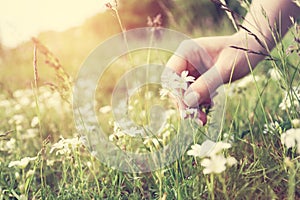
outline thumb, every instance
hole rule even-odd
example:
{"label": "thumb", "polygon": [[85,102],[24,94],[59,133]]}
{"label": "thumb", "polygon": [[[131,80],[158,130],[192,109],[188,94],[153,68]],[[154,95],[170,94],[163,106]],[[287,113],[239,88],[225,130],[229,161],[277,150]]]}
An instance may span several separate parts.
{"label": "thumb", "polygon": [[223,84],[223,80],[220,73],[218,66],[214,66],[211,68],[201,76],[193,83],[192,83],[186,91],[183,99],[185,104],[189,107],[196,107],[200,104],[208,100],[214,96],[216,90],[219,86]]}

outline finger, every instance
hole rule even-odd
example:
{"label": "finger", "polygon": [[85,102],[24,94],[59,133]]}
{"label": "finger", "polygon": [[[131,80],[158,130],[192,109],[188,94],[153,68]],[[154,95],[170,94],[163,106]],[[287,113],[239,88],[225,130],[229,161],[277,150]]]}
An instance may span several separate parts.
{"label": "finger", "polygon": [[195,107],[204,102],[208,99],[211,99],[215,93],[216,89],[222,84],[223,84],[223,80],[220,75],[219,70],[216,66],[214,66],[201,76],[193,83],[189,86],[188,90],[185,92],[184,97],[184,102],[187,106],[191,107]]}
{"label": "finger", "polygon": [[164,70],[163,75],[168,74],[169,74],[168,71],[175,73],[179,75],[180,75],[182,71],[189,71],[189,75],[193,76],[194,77],[198,77],[201,75],[199,71],[199,70],[196,69],[187,59],[174,54],[171,57],[166,64],[167,69]]}
{"label": "finger", "polygon": [[172,55],[170,59],[168,61],[166,65],[166,67],[167,67],[173,71],[174,72],[178,74],[181,74],[181,72],[187,69],[187,63],[186,59],[183,58],[179,56],[174,54],[175,55]]}
{"label": "finger", "polygon": [[212,58],[211,57],[205,49],[194,40],[190,39],[191,40],[184,40],[179,46],[174,54],[169,60],[166,65],[169,68],[173,70],[178,74],[185,70],[189,70],[190,74],[197,77],[207,71],[213,64]]}

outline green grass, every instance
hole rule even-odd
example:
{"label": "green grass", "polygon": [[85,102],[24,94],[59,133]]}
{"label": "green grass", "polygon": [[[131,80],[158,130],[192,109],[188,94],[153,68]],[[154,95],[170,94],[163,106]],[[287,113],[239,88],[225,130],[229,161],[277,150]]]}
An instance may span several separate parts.
{"label": "green grass", "polygon": [[[2,133],[12,130],[5,136],[1,136],[0,145],[0,199],[15,198],[44,199],[158,199],[162,198],[171,199],[204,199],[212,197],[209,187],[213,186],[213,195],[217,199],[285,199],[294,196],[300,199],[300,175],[300,165],[299,158],[294,151],[286,149],[280,142],[281,131],[277,130],[264,134],[265,114],[269,122],[278,121],[283,131],[291,127],[290,121],[286,111],[282,111],[278,106],[283,98],[283,91],[278,83],[267,76],[266,69],[272,67],[267,60],[253,73],[261,77],[257,82],[257,88],[252,83],[245,88],[237,88],[229,98],[226,115],[225,125],[223,133],[227,132],[234,146],[226,152],[238,160],[238,164],[215,176],[213,181],[211,175],[203,175],[200,159],[196,159],[185,154],[178,160],[170,165],[157,171],[139,174],[133,173],[125,173],[109,168],[91,156],[87,149],[79,144],[75,144],[74,148],[69,144],[70,152],[56,155],[56,151],[50,152],[51,147],[60,140],[60,135],[66,138],[77,138],[72,117],[71,107],[61,99],[58,93],[46,87],[41,88],[36,97],[32,89],[15,91],[12,96],[6,92],[1,95],[0,115],[2,119],[0,125]],[[36,161],[32,161],[23,169],[8,166],[11,161],[18,160],[26,156],[37,157]],[[40,125],[31,126],[31,121],[34,116],[39,116]],[[19,121],[11,120],[18,114],[24,117]],[[39,99],[39,110],[36,109],[35,97]],[[193,130],[196,137],[202,133],[197,129]],[[140,60],[140,54],[133,57]],[[293,55],[291,62],[298,58]],[[259,102],[260,96],[263,108]],[[109,122],[110,117],[105,118]],[[258,88],[260,94],[256,93]]]}

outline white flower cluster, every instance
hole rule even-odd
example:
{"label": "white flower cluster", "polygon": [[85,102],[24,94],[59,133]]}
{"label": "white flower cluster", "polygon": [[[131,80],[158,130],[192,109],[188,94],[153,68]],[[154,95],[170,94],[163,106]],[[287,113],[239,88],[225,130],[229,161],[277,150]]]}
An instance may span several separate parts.
{"label": "white flower cluster", "polygon": [[11,161],[8,166],[9,167],[17,167],[21,169],[25,169],[29,163],[30,161],[34,161],[38,158],[36,157],[25,157],[20,160],[18,161]]}
{"label": "white flower cluster", "polygon": [[266,134],[273,134],[273,135],[277,133],[282,133],[282,129],[280,125],[277,121],[273,122],[272,122],[268,124],[265,124],[264,127],[263,133]]}
{"label": "white flower cluster", "polygon": [[30,89],[17,90],[12,93],[13,98],[9,97],[4,94],[0,95],[0,112],[5,114],[7,116],[11,116],[7,120],[9,125],[10,125],[18,131],[26,132],[28,135],[22,134],[22,139],[26,139],[34,137],[38,131],[39,120],[37,116],[32,116],[31,121],[30,118],[24,111],[24,110],[28,111],[30,108],[35,114],[36,106],[36,100],[38,101],[39,111],[42,114],[52,111],[62,114],[67,112],[72,108],[67,103],[62,100],[58,92],[52,91],[46,86],[38,88],[38,96],[35,96],[34,91]]}
{"label": "white flower cluster", "polygon": [[16,145],[16,140],[15,138],[11,138],[11,139],[7,141],[5,140],[1,140],[0,138],[0,151],[11,153],[15,151]]}
{"label": "white flower cluster", "polygon": [[201,162],[201,164],[204,168],[203,173],[206,174],[210,174],[212,173],[217,174],[222,172],[226,170],[226,165],[230,167],[231,166],[237,164],[237,160],[234,157],[230,156],[226,157],[222,154],[223,150],[231,148],[231,144],[230,143],[226,143],[221,141],[216,143],[210,140],[206,140],[206,141],[201,144],[203,145],[196,144],[191,146],[192,149],[187,152],[188,155],[203,158]]}
{"label": "white flower cluster", "polygon": [[300,154],[300,128],[293,128],[288,130],[281,135],[281,143],[287,147],[288,148],[297,147],[297,153]]}
{"label": "white flower cluster", "polygon": [[279,106],[282,110],[286,110],[294,107],[296,112],[300,112],[300,87],[292,87],[292,89],[288,92],[286,91],[283,99]]}
{"label": "white flower cluster", "polygon": [[[2,108],[6,114],[10,116],[11,115],[23,111],[23,109],[34,108],[36,107],[36,98],[34,93],[32,89],[21,89],[13,92],[13,98],[9,99],[9,98],[3,95],[0,96],[0,109]],[[45,112],[49,110],[49,109],[53,109],[57,111],[58,112],[67,111],[69,111],[65,109],[70,109],[70,106],[66,105],[67,103],[63,102],[59,93],[51,90],[49,87],[43,86],[38,88],[38,99],[40,112]]]}
{"label": "white flower cluster", "polygon": [[274,68],[270,68],[272,69],[269,69],[268,74],[274,81],[277,81],[281,79],[281,73],[278,69]]}
{"label": "white flower cluster", "polygon": [[71,139],[66,139],[62,137],[61,137],[59,141],[57,143],[53,144],[51,150],[50,148],[50,153],[54,152],[56,149],[56,155],[68,155],[72,153],[75,149],[83,145],[82,142],[82,141],[79,137],[69,138]]}
{"label": "white flower cluster", "polygon": [[162,98],[170,94],[174,95],[176,97],[182,98],[183,93],[186,89],[187,91],[188,85],[189,83],[194,82],[195,78],[191,76],[188,76],[188,71],[183,71],[180,76],[175,73],[176,72],[166,71],[162,76],[162,88],[160,92],[160,94]]}
{"label": "white flower cluster", "polygon": [[173,95],[179,101],[181,101],[177,103],[182,104],[182,105],[180,105],[179,104],[181,117],[182,119],[189,118],[193,119],[197,124],[201,126],[203,125],[202,121],[198,118],[198,109],[194,108],[189,108],[184,105],[182,100],[183,98],[184,93],[188,88],[189,84],[195,81],[195,78],[192,76],[188,76],[188,71],[182,71],[181,75],[180,76],[175,73],[175,72],[168,71],[163,74],[162,79],[162,89],[160,90],[160,94],[162,98],[164,98],[169,95]]}

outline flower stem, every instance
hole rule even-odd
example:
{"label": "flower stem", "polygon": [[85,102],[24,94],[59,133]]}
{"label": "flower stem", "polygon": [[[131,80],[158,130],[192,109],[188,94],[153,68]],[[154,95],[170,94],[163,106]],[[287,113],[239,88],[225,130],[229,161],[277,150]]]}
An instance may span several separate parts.
{"label": "flower stem", "polygon": [[112,10],[115,12],[120,28],[122,32],[125,44],[128,52],[129,52],[128,57],[129,55],[129,59],[132,65],[133,65],[133,59],[129,51],[129,47],[127,39],[126,34],[125,35],[126,30],[123,25],[118,11],[116,8]]}
{"label": "flower stem", "polygon": [[228,193],[227,192],[225,179],[221,176],[223,175],[219,175],[219,177],[218,177],[221,183],[222,183],[222,187],[223,193],[225,197],[226,200],[229,200]]}
{"label": "flower stem", "polygon": [[212,200],[216,199],[215,198],[214,193],[214,174],[210,174],[210,181],[208,183],[208,189],[210,193],[211,197]]}

